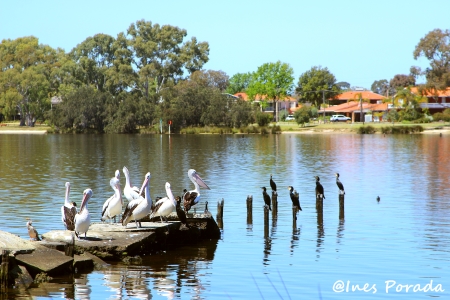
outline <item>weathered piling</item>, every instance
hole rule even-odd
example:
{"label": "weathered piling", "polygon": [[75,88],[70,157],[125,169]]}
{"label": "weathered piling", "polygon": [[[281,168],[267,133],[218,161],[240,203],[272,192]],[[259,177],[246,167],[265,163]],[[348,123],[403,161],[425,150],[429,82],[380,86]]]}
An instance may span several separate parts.
{"label": "weathered piling", "polygon": [[3,250],[2,253],[2,261],[0,267],[0,291],[2,294],[7,291],[8,286],[9,270],[9,255],[10,251],[8,250]]}
{"label": "weathered piling", "polygon": [[223,214],[224,200],[222,197],[222,200],[219,200],[217,206],[217,213],[216,220],[217,218],[218,227],[221,229],[223,229]]}
{"label": "weathered piling", "polygon": [[65,244],[64,248],[65,254],[65,255],[73,258],[74,257],[74,253],[75,239],[73,233],[72,235],[72,239],[70,243]]}
{"label": "weathered piling", "polygon": [[277,192],[276,191],[272,191],[272,218],[275,219],[277,218],[278,206],[277,196]]}
{"label": "weathered piling", "polygon": [[252,224],[252,203],[253,199],[252,195],[248,195],[246,200],[247,208],[247,224]]}
{"label": "weathered piling", "polygon": [[267,225],[268,227],[269,221],[269,208],[266,206],[264,206],[264,223],[265,227]]}
{"label": "weathered piling", "polygon": [[316,196],[316,210],[319,212],[323,212],[323,199],[322,195],[318,194]]}
{"label": "weathered piling", "polygon": [[344,206],[344,196],[345,195],[341,194],[339,196],[339,219],[344,219],[345,215]]}
{"label": "weathered piling", "polygon": [[217,217],[216,215],[217,220],[222,220],[223,218],[223,210],[224,204],[224,200],[222,197],[222,200],[219,200],[217,206]]}

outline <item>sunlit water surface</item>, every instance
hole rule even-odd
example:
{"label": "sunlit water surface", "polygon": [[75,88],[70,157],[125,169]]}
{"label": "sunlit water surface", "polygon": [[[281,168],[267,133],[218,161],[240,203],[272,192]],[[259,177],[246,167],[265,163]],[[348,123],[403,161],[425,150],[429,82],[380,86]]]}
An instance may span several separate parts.
{"label": "sunlit water surface", "polygon": [[[450,137],[429,134],[392,136],[344,134],[322,135],[283,134],[279,135],[191,135],[0,135],[0,195],[1,229],[27,239],[26,218],[30,217],[40,234],[63,227],[60,217],[60,208],[64,200],[64,183],[71,181],[71,199],[80,203],[83,189],[90,187],[95,193],[88,206],[93,220],[99,219],[104,200],[113,193],[108,183],[115,170],[127,165],[133,185],[139,185],[147,171],[152,173],[151,192],[153,196],[163,195],[165,181],[170,182],[175,194],[193,187],[187,176],[187,169],[195,168],[212,190],[202,190],[202,202],[209,201],[209,211],[216,215],[218,200],[225,199],[222,238],[217,241],[209,241],[144,257],[141,266],[112,263],[108,269],[84,274],[77,273],[73,278],[56,278],[51,282],[23,290],[12,290],[10,298],[145,299],[386,299],[450,299],[450,161],[449,157]],[[261,186],[269,187],[270,173],[278,186],[278,212],[264,225]],[[293,185],[299,193],[302,209],[294,225],[287,185]],[[320,176],[325,192],[323,215],[317,214],[315,206],[315,175]],[[337,171],[345,187],[345,219],[339,219],[338,190],[334,180]],[[247,218],[246,203],[247,196],[253,196],[253,212],[251,221]]]}

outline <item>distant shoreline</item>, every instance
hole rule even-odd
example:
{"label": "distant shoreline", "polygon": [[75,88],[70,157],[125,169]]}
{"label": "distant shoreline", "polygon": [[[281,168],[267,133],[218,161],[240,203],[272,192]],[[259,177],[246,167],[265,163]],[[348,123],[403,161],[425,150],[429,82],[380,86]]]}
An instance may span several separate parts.
{"label": "distant shoreline", "polygon": [[47,134],[47,130],[0,130],[0,134],[39,134],[44,135],[42,134]]}

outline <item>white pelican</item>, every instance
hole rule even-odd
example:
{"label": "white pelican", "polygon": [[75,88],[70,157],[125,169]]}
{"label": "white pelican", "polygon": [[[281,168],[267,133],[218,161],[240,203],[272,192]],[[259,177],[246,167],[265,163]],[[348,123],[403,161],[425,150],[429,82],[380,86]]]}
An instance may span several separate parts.
{"label": "white pelican", "polygon": [[195,189],[190,191],[186,191],[183,196],[183,200],[184,206],[185,211],[188,212],[192,206],[196,205],[199,202],[200,198],[200,190],[199,192],[200,187],[202,187],[206,189],[210,189],[194,169],[189,169],[188,171],[188,175],[189,179],[194,183]]}
{"label": "white pelican", "polygon": [[171,190],[170,182],[166,182],[165,186],[167,197],[165,197],[161,199],[156,202],[151,214],[150,215],[150,219],[154,218],[155,217],[160,216],[161,222],[162,223],[163,222],[162,218],[166,219],[165,217],[169,215],[175,208],[176,210],[176,201]]}
{"label": "white pelican", "polygon": [[30,237],[30,240],[39,241],[40,241],[40,239],[37,231],[32,225],[32,220],[30,219],[28,219],[27,223],[27,227],[28,233]]}
{"label": "white pelican", "polygon": [[105,221],[105,220],[114,218],[114,223],[116,223],[116,216],[120,214],[122,211],[123,202],[121,192],[120,185],[120,181],[117,177],[114,177],[110,179],[110,184],[114,191],[115,192],[113,196],[106,200],[103,206],[102,213],[101,221]]}
{"label": "white pelican", "polygon": [[87,204],[89,200],[92,196],[93,194],[92,190],[89,188],[83,191],[83,197],[79,212],[76,214],[75,219],[75,228],[74,230],[76,235],[79,240],[79,236],[81,233],[85,233],[85,238],[90,225],[90,217],[89,212],[87,208]]}
{"label": "white pelican", "polygon": [[69,200],[70,188],[70,183],[66,181],[65,185],[66,189],[65,194],[65,203],[61,208],[62,221],[67,230],[69,230],[73,231],[75,227],[74,219],[76,214],[77,214],[77,210],[75,202],[70,202]]}
{"label": "white pelican", "polygon": [[141,227],[140,221],[138,227],[138,221],[146,216],[150,213],[152,205],[152,200],[150,194],[149,182],[151,177],[150,171],[145,175],[145,179],[139,193],[137,194],[141,194],[142,190],[145,190],[145,199],[141,196],[137,199],[130,201],[126,207],[121,220],[123,226],[127,226],[128,223],[132,220],[134,220],[136,224],[136,228]]}
{"label": "white pelican", "polygon": [[141,191],[136,187],[132,186],[128,169],[124,166],[123,168],[123,172],[125,176],[126,180],[125,186],[123,190],[123,192],[128,201],[130,202],[137,199],[141,198],[140,193]]}

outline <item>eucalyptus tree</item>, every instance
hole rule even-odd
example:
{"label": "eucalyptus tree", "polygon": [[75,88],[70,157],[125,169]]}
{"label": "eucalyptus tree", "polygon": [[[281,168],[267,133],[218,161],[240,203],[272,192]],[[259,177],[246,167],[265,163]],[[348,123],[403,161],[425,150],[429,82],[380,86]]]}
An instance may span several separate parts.
{"label": "eucalyptus tree", "polygon": [[144,96],[148,98],[151,91],[159,95],[169,78],[178,79],[182,78],[185,72],[192,73],[197,70],[200,70],[204,64],[208,61],[209,50],[209,46],[207,42],[198,42],[194,36],[190,40],[184,41],[187,35],[187,31],[174,26],[154,24],[149,21],[141,20],[130,25],[127,31],[128,43],[133,52],[133,58],[132,63],[137,73],[137,79],[133,88],[140,91]]}
{"label": "eucalyptus tree", "polygon": [[316,106],[319,110],[325,99],[333,98],[339,94],[340,90],[336,83],[336,79],[334,75],[326,68],[322,68],[321,66],[314,66],[308,71],[300,75],[298,83],[296,88],[296,92],[301,96],[300,101],[304,103],[309,102],[315,106]]}
{"label": "eucalyptus tree", "polygon": [[252,73],[236,73],[236,74],[232,76],[229,80],[228,86],[226,90],[228,94],[235,94],[241,92],[245,92],[250,82],[252,77]]}
{"label": "eucalyptus tree", "polygon": [[116,46],[115,40],[112,36],[105,34],[97,34],[92,37],[89,37],[81,43],[76,46],[69,54],[69,55],[79,67],[79,71],[73,74],[77,79],[79,81],[86,85],[93,85],[98,91],[106,91],[107,74],[109,69],[113,66]]}
{"label": "eucalyptus tree", "polygon": [[413,55],[414,59],[418,59],[420,57],[424,57],[430,61],[430,67],[422,71],[419,67],[411,67],[411,71],[412,75],[417,76],[424,75],[427,80],[426,86],[429,88],[434,88],[439,90],[443,90],[450,86],[450,30],[434,29],[424,36],[416,46]]}
{"label": "eucalyptus tree", "polygon": [[246,92],[250,100],[258,98],[264,102],[272,101],[274,105],[275,117],[275,121],[278,122],[278,101],[286,99],[292,93],[294,77],[293,76],[293,70],[288,64],[278,61],[275,63],[266,63],[260,66],[255,73],[252,74],[251,80],[247,88]]}
{"label": "eucalyptus tree", "polygon": [[57,83],[52,77],[55,71],[58,67],[58,59],[62,50],[60,49],[56,50],[47,45],[39,44],[38,39],[32,36],[19,38],[14,40],[3,40],[0,44],[0,107],[6,118],[11,118],[18,113],[20,114],[20,126],[33,126],[38,118],[43,118],[45,111],[50,109],[50,99],[57,89]]}

